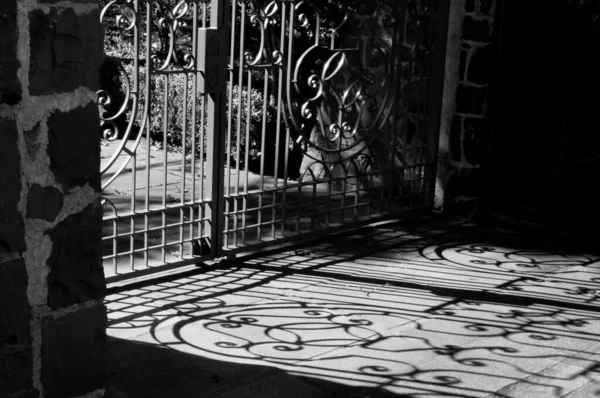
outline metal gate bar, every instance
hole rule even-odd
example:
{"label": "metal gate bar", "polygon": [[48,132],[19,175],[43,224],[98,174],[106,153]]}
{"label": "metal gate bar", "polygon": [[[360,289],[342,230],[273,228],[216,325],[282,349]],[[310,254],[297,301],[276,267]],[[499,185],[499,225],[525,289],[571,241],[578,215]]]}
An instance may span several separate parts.
{"label": "metal gate bar", "polygon": [[102,107],[103,145],[104,259],[109,281],[175,266],[196,263],[285,241],[326,234],[332,230],[409,213],[414,214],[427,210],[432,205],[443,77],[447,7],[443,0],[362,0],[323,2],[303,0],[102,0],[107,53],[99,97]]}
{"label": "metal gate bar", "polygon": [[[447,19],[444,8],[437,9],[437,1],[364,1],[340,2],[340,22],[326,26],[321,15],[325,3],[302,1],[257,1],[232,1],[229,89],[229,116],[225,200],[225,216],[227,220],[223,234],[223,248],[231,253],[290,237],[313,233],[318,230],[379,218],[408,211],[419,211],[432,205],[435,161],[430,148],[437,140],[441,87],[432,87],[432,82],[439,82],[444,70],[434,70],[434,48],[445,54],[445,39],[434,29],[435,23]],[[369,40],[344,29],[350,25],[368,30],[385,29],[392,42],[388,49],[379,49],[386,64],[370,68],[360,63],[366,61],[355,53],[368,51]],[[294,180],[290,179],[290,158],[299,152],[305,159],[318,156],[319,151],[330,159],[316,159]],[[375,101],[383,110],[372,111],[376,120],[370,125],[357,124],[356,107],[368,107],[368,101]],[[253,121],[253,97],[263,105],[259,121]],[[387,93],[370,93],[368,85],[389,84]],[[309,59],[311,51],[317,54],[310,60],[317,63],[317,71],[302,73],[315,65],[300,65]],[[328,100],[337,95],[337,108],[324,110]],[[319,142],[328,140],[338,147],[333,152]],[[311,123],[321,128],[320,137],[308,128]],[[405,21],[384,26],[382,16],[393,21]],[[258,152],[253,171],[250,160]],[[354,104],[342,103],[351,97]],[[369,148],[372,143],[384,148]],[[269,163],[273,165],[269,173],[266,168]],[[328,134],[338,135],[330,140]]]}
{"label": "metal gate bar", "polygon": [[[198,30],[210,23],[207,4],[194,1],[177,1],[113,0],[102,2],[103,8],[101,17],[106,29],[106,55],[99,93],[103,135],[102,157],[103,199],[105,212],[103,237],[105,272],[110,280],[118,280],[120,275],[140,274],[156,266],[197,262],[199,258],[210,258],[210,253],[199,254],[193,247],[203,238],[210,237],[210,230],[212,197],[205,197],[206,186],[200,176],[204,175],[206,102],[204,92],[198,92],[201,82],[198,45]],[[180,151],[173,151],[175,140],[180,142]]]}

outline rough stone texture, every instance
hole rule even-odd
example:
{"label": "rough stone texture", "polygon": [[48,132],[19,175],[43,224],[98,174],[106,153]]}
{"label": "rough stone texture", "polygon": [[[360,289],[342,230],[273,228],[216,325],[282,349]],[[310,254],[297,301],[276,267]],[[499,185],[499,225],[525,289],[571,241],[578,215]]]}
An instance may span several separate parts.
{"label": "rough stone texture", "polygon": [[0,104],[14,105],[18,103],[21,99],[22,92],[21,85],[17,77],[17,71],[20,65],[17,56],[17,39],[16,12],[17,0],[2,0],[0,3],[0,98]]}
{"label": "rough stone texture", "polygon": [[[43,389],[36,390],[42,382],[46,397],[62,397],[86,396],[105,385],[104,361],[106,317],[104,307],[88,308],[104,295],[105,285],[101,261],[101,208],[87,187],[100,189],[100,137],[97,105],[88,99],[97,89],[99,70],[103,57],[103,32],[96,0],[59,1],[55,0],[0,0],[0,181],[2,185],[0,191],[0,398],[40,397]],[[23,86],[16,72],[30,65],[29,87]],[[59,186],[42,182],[49,171],[53,173]],[[43,98],[21,97],[29,89],[30,94]],[[14,120],[26,120],[26,128]],[[33,162],[35,167],[20,167]],[[46,297],[53,308],[46,307]],[[86,186],[81,190],[72,190],[79,186]]]}
{"label": "rough stone texture", "polygon": [[453,33],[460,37],[458,45],[461,51],[454,56],[459,57],[455,87],[454,119],[448,133],[448,141],[449,162],[441,166],[440,175],[444,175],[443,186],[438,192],[443,192],[443,200],[438,199],[438,203],[443,203],[445,213],[467,217],[473,217],[477,215],[478,204],[477,199],[481,193],[481,167],[488,155],[488,139],[490,131],[487,112],[489,85],[494,73],[497,46],[493,43],[494,18],[496,1],[492,0],[466,0],[462,5],[457,1],[457,7],[465,7],[453,16],[457,18],[451,26],[457,27]]}
{"label": "rough stone texture", "polygon": [[27,218],[38,219],[53,222],[61,211],[63,204],[63,195],[57,188],[48,186],[44,187],[34,183],[29,189],[27,207]]}
{"label": "rough stone texture", "polygon": [[47,264],[50,268],[50,273],[48,277],[48,304],[53,309],[57,309],[103,297],[105,293],[105,283],[101,257],[101,235],[102,209],[99,203],[94,203],[85,208],[82,212],[69,216],[50,231],[49,236],[54,245]]}
{"label": "rough stone texture", "polygon": [[93,102],[84,107],[81,107],[65,113],[58,111],[54,112],[48,119],[48,134],[49,142],[47,152],[50,158],[50,167],[56,179],[62,185],[64,193],[76,186],[81,186],[88,184],[98,191],[100,190],[100,146],[99,119],[97,107]]}
{"label": "rough stone texture", "polygon": [[96,306],[69,314],[59,319],[48,318],[43,320],[42,329],[42,381],[46,398],[61,398],[78,396],[103,387],[106,381],[106,368],[105,357],[106,335],[105,331],[107,325],[106,310],[104,306]]}
{"label": "rough stone texture", "polygon": [[442,205],[445,213],[468,217],[477,215],[478,204],[477,199],[480,195],[481,168],[488,156],[488,148],[490,129],[487,112],[488,108],[489,85],[493,77],[497,54],[493,33],[496,27],[494,18],[497,1],[491,0],[472,0],[460,1],[452,1],[451,24],[450,40],[453,60],[449,64],[457,64],[450,79],[452,86],[448,91],[454,100],[452,107],[453,119],[447,119],[448,127],[444,135],[448,156],[442,162],[438,171],[440,178],[438,182],[438,197],[435,202]]}
{"label": "rough stone texture", "polygon": [[40,123],[38,123],[30,130],[25,132],[24,134],[27,151],[32,162],[37,156],[41,147],[39,140],[39,136],[41,129]]}
{"label": "rough stone texture", "polygon": [[29,92],[33,95],[42,95],[69,92],[81,86],[97,90],[99,69],[102,62],[103,48],[103,31],[98,22],[99,18],[99,10],[95,10],[86,14],[78,15],[71,9],[66,9],[59,12],[52,8],[48,14],[41,10],[32,11],[29,15],[31,29],[30,34],[30,47],[31,51],[29,76],[30,82]]}
{"label": "rough stone texture", "polygon": [[0,189],[0,251],[9,252],[17,252],[25,249],[24,232],[24,226],[22,217],[17,207],[20,200],[21,182],[20,158],[18,146],[18,134],[16,122],[10,119],[0,118],[0,158],[2,162],[2,166],[0,169],[0,180],[2,183],[2,189]]}
{"label": "rough stone texture", "polygon": [[2,304],[0,314],[0,348],[6,344],[14,345],[25,344],[29,344],[30,340],[29,332],[30,310],[27,294],[28,277],[26,267],[23,259],[17,259],[0,264],[0,303]]}
{"label": "rough stone texture", "polygon": [[34,397],[39,395],[34,391],[32,391],[32,353],[31,349],[26,349],[6,355],[0,355],[0,397],[10,397],[15,395],[19,397]]}
{"label": "rough stone texture", "polygon": [[487,87],[476,87],[460,84],[457,89],[456,99],[457,103],[456,111],[460,113],[472,114],[479,115],[483,114],[485,104],[487,97]]}

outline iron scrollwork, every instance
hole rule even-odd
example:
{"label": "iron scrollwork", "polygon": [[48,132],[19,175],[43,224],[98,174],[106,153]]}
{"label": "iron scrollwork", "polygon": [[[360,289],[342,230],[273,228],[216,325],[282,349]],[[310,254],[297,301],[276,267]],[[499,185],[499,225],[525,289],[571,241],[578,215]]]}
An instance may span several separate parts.
{"label": "iron scrollwork", "polygon": [[255,50],[246,52],[245,67],[250,69],[281,68],[285,79],[284,96],[282,100],[281,113],[292,138],[309,162],[304,162],[301,173],[305,178],[309,175],[316,179],[331,177],[341,171],[347,178],[384,169],[400,169],[407,166],[406,153],[419,140],[418,133],[403,138],[399,136],[402,124],[423,122],[423,109],[411,110],[405,104],[405,92],[419,77],[414,74],[416,56],[428,56],[428,43],[410,43],[409,28],[414,29],[418,36],[424,36],[425,23],[433,11],[427,1],[355,1],[323,2],[303,0],[298,2],[272,1],[262,7],[260,1],[238,1],[250,22],[260,33],[260,42]]}
{"label": "iron scrollwork", "polygon": [[192,45],[193,27],[198,24],[190,6],[204,3],[208,0],[147,1],[135,0],[111,0],[105,2],[100,15],[101,21],[106,29],[105,59],[98,97],[100,112],[102,138],[107,141],[122,140],[101,171],[102,175],[111,175],[103,183],[103,189],[109,186],[124,170],[138,148],[150,117],[151,103],[158,80],[157,76],[166,73],[193,73],[197,70],[195,50]]}

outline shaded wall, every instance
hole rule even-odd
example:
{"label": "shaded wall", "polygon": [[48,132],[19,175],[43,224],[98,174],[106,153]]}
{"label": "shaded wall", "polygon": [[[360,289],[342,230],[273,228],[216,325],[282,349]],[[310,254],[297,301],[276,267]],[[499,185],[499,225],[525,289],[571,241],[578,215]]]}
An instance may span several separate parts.
{"label": "shaded wall", "polygon": [[563,0],[547,3],[540,0],[523,3],[516,0],[505,0],[502,9],[502,27],[498,71],[494,82],[493,121],[488,172],[488,188],[484,198],[485,211],[491,214],[494,219],[521,224],[577,233],[587,238],[591,235],[581,226],[597,224],[600,220],[600,189],[597,184],[600,177],[600,149],[597,131],[600,126],[600,74],[600,0],[581,1]]}
{"label": "shaded wall", "polygon": [[451,0],[450,22],[446,63],[446,70],[439,149],[438,170],[436,189],[436,208],[450,214],[466,217],[477,216],[479,200],[483,188],[482,167],[488,155],[488,143],[490,128],[487,115],[489,99],[489,85],[493,78],[497,55],[496,36],[496,18],[497,0]]}
{"label": "shaded wall", "polygon": [[49,0],[1,0],[0,5],[0,181],[2,185],[0,192],[0,397],[52,397],[101,396],[105,379],[104,356],[106,317],[103,302],[105,284],[101,262],[101,222],[99,161],[100,139],[96,94],[99,67],[103,52],[103,31],[99,21],[99,9],[96,0],[65,1]]}

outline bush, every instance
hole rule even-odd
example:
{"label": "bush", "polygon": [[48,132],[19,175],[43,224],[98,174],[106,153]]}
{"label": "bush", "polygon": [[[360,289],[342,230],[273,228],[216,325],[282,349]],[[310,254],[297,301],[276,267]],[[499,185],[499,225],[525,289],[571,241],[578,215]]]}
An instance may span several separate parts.
{"label": "bush", "polygon": [[[150,129],[151,139],[158,143],[166,143],[173,150],[182,151],[185,143],[185,152],[191,152],[192,144],[191,131],[195,130],[197,155],[205,151],[206,134],[202,134],[206,127],[206,101],[204,95],[195,93],[193,75],[182,72],[150,76]],[[275,119],[276,107],[272,98],[266,101],[262,92],[256,89],[248,90],[246,86],[241,88],[237,85],[232,88],[232,98],[226,97],[228,126],[231,130],[231,154],[234,161],[243,163],[247,149],[253,157],[261,147],[263,109],[266,109],[266,123]],[[125,72],[129,77],[129,84],[133,85],[134,70],[131,62],[121,62],[122,72],[118,67],[119,60],[107,57],[101,74],[100,89],[108,92],[111,97],[111,104],[104,107],[104,116],[114,115],[119,109],[124,101],[127,81],[119,76]],[[134,113],[131,100],[126,114],[119,118],[119,130],[123,132],[130,118],[135,117],[134,129],[138,130],[142,126],[146,95],[145,84],[146,67],[140,67],[137,72],[139,81],[138,108]],[[193,106],[195,100],[196,116],[194,129]],[[239,148],[239,160],[238,157],[238,122],[240,127]],[[246,131],[249,127],[249,146],[246,140]],[[185,141],[183,135],[185,125],[186,134]],[[239,107],[241,103],[241,117]],[[143,134],[147,131],[145,126]]]}
{"label": "bush", "polygon": [[[152,133],[152,138],[158,141],[163,141],[165,130],[167,144],[178,150],[182,150],[184,145],[183,135],[184,125],[186,133],[185,146],[187,151],[191,151],[192,139],[190,134],[193,126],[193,102],[196,101],[196,117],[195,121],[196,145],[197,154],[205,151],[207,117],[206,106],[206,98],[202,93],[195,94],[193,84],[193,78],[182,73],[168,74],[168,87],[166,91],[167,80],[166,76],[152,76],[150,111],[151,117],[150,129]],[[237,162],[243,162],[245,151],[255,151],[260,148],[261,144],[263,109],[267,110],[266,115],[267,121],[271,121],[275,116],[275,108],[271,100],[265,103],[263,93],[255,89],[249,90],[245,87],[233,86],[231,102],[228,94],[226,98],[227,106],[227,127],[231,132],[231,142],[230,146],[233,160]],[[249,143],[246,142],[246,131],[249,127]],[[238,122],[240,127],[239,136],[239,149],[238,146]],[[239,104],[241,104],[241,117],[239,111]],[[165,116],[165,100],[167,107]],[[187,94],[187,104],[184,98]]]}

